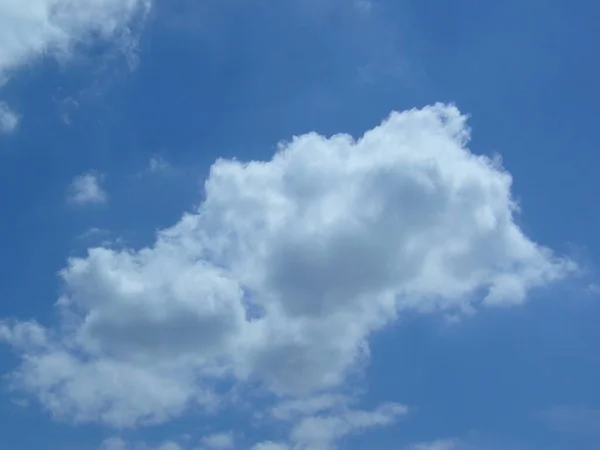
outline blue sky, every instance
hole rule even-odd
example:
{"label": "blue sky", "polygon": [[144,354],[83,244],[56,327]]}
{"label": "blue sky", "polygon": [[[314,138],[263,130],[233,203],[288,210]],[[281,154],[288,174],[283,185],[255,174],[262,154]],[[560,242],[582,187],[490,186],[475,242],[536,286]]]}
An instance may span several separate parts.
{"label": "blue sky", "polygon": [[66,0],[0,1],[0,203],[3,212],[0,230],[0,371],[4,374],[0,399],[1,446],[12,449],[87,450],[334,450],[596,450],[600,445],[599,294],[600,223],[597,136],[600,64],[595,53],[600,6],[590,1],[425,2],[404,0],[248,0],[84,0],[75,5]]}

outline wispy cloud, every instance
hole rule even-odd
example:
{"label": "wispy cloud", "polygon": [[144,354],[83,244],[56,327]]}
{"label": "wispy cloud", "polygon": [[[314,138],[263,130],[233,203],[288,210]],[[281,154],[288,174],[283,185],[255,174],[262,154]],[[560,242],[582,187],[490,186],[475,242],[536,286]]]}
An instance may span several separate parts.
{"label": "wispy cloud", "polygon": [[582,434],[600,434],[600,409],[573,405],[562,405],[553,407],[543,411],[543,417],[551,427],[559,431]]}
{"label": "wispy cloud", "polygon": [[206,436],[202,439],[202,443],[204,447],[210,450],[229,450],[235,448],[235,443],[233,433],[229,432],[224,432],[220,433],[217,433]]}
{"label": "wispy cloud", "polygon": [[9,133],[15,130],[19,123],[20,119],[17,113],[10,109],[8,105],[4,102],[0,102],[0,133]]}
{"label": "wispy cloud", "polygon": [[183,450],[181,445],[173,441],[166,441],[161,444],[155,446],[151,446],[144,443],[131,443],[126,441],[121,438],[117,437],[113,437],[105,440],[100,446],[100,450]]}
{"label": "wispy cloud", "polygon": [[68,201],[74,204],[80,205],[89,204],[102,204],[108,202],[108,195],[101,185],[103,179],[102,175],[97,174],[93,172],[91,172],[77,176],[72,182],[68,190]]}
{"label": "wispy cloud", "polygon": [[131,33],[128,24],[132,18],[148,9],[150,5],[150,0],[81,0],[74,2],[70,0],[37,0],[33,1],[0,1],[0,74],[5,74],[42,56],[50,54],[63,58],[68,56],[76,46],[86,42],[91,36],[114,40],[124,47],[125,52],[129,51],[132,45],[131,40],[136,38]]}
{"label": "wispy cloud", "polygon": [[405,450],[466,450],[466,447],[462,445],[460,441],[456,439],[442,439],[438,440],[427,442],[416,443],[408,446]]}
{"label": "wispy cloud", "polygon": [[155,173],[160,172],[167,170],[171,167],[169,163],[163,158],[159,156],[157,157],[152,157],[149,162],[147,170],[151,173]]}

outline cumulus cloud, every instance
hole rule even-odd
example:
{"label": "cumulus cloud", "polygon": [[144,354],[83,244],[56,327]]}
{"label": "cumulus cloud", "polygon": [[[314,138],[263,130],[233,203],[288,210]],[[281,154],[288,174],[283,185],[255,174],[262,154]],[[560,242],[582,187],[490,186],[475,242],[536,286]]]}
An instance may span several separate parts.
{"label": "cumulus cloud", "polygon": [[10,0],[0,2],[0,75],[6,76],[7,71],[20,67],[46,55],[59,55],[63,57],[71,52],[74,46],[93,37],[107,39],[120,35],[128,36],[127,26],[131,19],[150,6],[149,0],[31,0],[25,1]]}
{"label": "cumulus cloud", "polygon": [[69,187],[68,194],[68,200],[72,203],[79,205],[88,204],[97,204],[106,203],[108,200],[108,195],[101,185],[102,180],[102,176],[92,172],[76,176]]}
{"label": "cumulus cloud", "polygon": [[0,133],[9,133],[15,130],[19,123],[19,116],[15,112],[10,109],[6,103],[0,101]]}
{"label": "cumulus cloud", "polygon": [[[567,276],[576,266],[526,237],[514,219],[518,211],[511,194],[511,177],[497,161],[472,153],[467,147],[469,132],[465,117],[455,107],[441,104],[394,114],[356,141],[346,134],[327,138],[311,132],[282,145],[270,161],[218,160],[205,183],[205,200],[196,211],[184,215],[173,227],[160,231],[153,245],[140,249],[92,248],[85,257],[72,258],[61,272],[65,290],[58,303],[61,323],[49,331],[31,323],[32,330],[16,339],[14,324],[4,334],[19,344],[24,363],[12,373],[13,386],[37,397],[54,414],[73,420],[102,422],[119,427],[167,420],[194,406],[206,406],[218,401],[213,388],[220,379],[259,383],[275,395],[302,398],[340,387],[349,373],[369,360],[369,335],[394,320],[405,311],[455,313],[480,308],[519,305],[533,288],[542,288]],[[351,432],[346,427],[376,425],[360,414],[348,416],[341,425],[333,415],[308,420],[291,434],[298,439],[327,422],[336,430],[333,437]]]}

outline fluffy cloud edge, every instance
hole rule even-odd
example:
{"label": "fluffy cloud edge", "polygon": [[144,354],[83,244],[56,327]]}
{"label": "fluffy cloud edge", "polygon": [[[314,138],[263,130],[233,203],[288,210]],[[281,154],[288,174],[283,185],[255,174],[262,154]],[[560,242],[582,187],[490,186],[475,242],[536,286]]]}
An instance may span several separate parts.
{"label": "fluffy cloud edge", "polygon": [[[489,306],[511,306],[524,302],[529,291],[561,280],[574,271],[577,265],[528,239],[514,221],[516,207],[511,196],[511,176],[493,160],[470,152],[466,145],[470,136],[465,117],[454,106],[438,104],[395,114],[357,140],[345,134],[326,138],[311,132],[281,146],[271,160],[247,162],[218,160],[205,183],[206,199],[196,212],[185,215],[176,225],[159,233],[153,246],[137,250],[91,249],[86,257],[71,259],[61,274],[66,289],[57,306],[62,316],[58,327],[47,330],[34,324],[3,325],[4,338],[20,349],[24,364],[13,373],[13,384],[36,397],[57,416],[81,422],[99,422],[116,427],[146,425],[168,420],[199,404],[209,408],[219,403],[213,381],[225,378],[242,384],[257,381],[276,396],[303,398],[317,392],[330,393],[344,383],[350,370],[369,356],[368,336],[408,309],[424,313],[468,310]],[[117,376],[123,389],[116,391],[108,381]]]}

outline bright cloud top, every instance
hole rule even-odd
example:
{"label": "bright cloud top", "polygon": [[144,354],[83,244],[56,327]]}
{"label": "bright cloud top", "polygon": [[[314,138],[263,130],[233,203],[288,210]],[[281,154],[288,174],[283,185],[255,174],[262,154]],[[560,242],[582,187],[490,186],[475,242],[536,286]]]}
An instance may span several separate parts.
{"label": "bright cloud top", "polygon": [[5,0],[0,3],[0,75],[6,75],[6,71],[19,67],[38,57],[49,54],[68,54],[74,46],[93,36],[104,38],[110,38],[125,30],[127,24],[136,13],[148,8],[149,0]]}
{"label": "bright cloud top", "polygon": [[[48,330],[34,323],[4,324],[0,335],[22,352],[22,365],[11,374],[14,387],[34,395],[56,416],[75,421],[100,422],[119,427],[160,422],[181,414],[194,404],[211,409],[219,404],[217,382],[226,378],[240,383],[257,382],[274,394],[300,398],[340,388],[348,374],[367,360],[369,336],[407,310],[425,313],[470,311],[477,308],[522,304],[530,290],[561,280],[575,265],[528,239],[513,220],[517,208],[511,197],[511,177],[497,162],[470,152],[466,147],[469,137],[466,119],[454,106],[438,105],[394,114],[356,141],[346,134],[327,138],[311,133],[282,145],[270,161],[219,160],[214,164],[205,185],[206,199],[196,211],[185,215],[176,225],[159,233],[153,246],[139,250],[91,249],[86,257],[71,259],[61,273],[66,291],[59,301],[60,326]],[[372,412],[350,412],[304,420],[291,432],[290,439],[302,443],[326,422],[327,436],[320,436],[325,445],[356,428],[390,423],[402,406],[384,405]],[[262,448],[280,448],[284,444],[264,443]]]}

